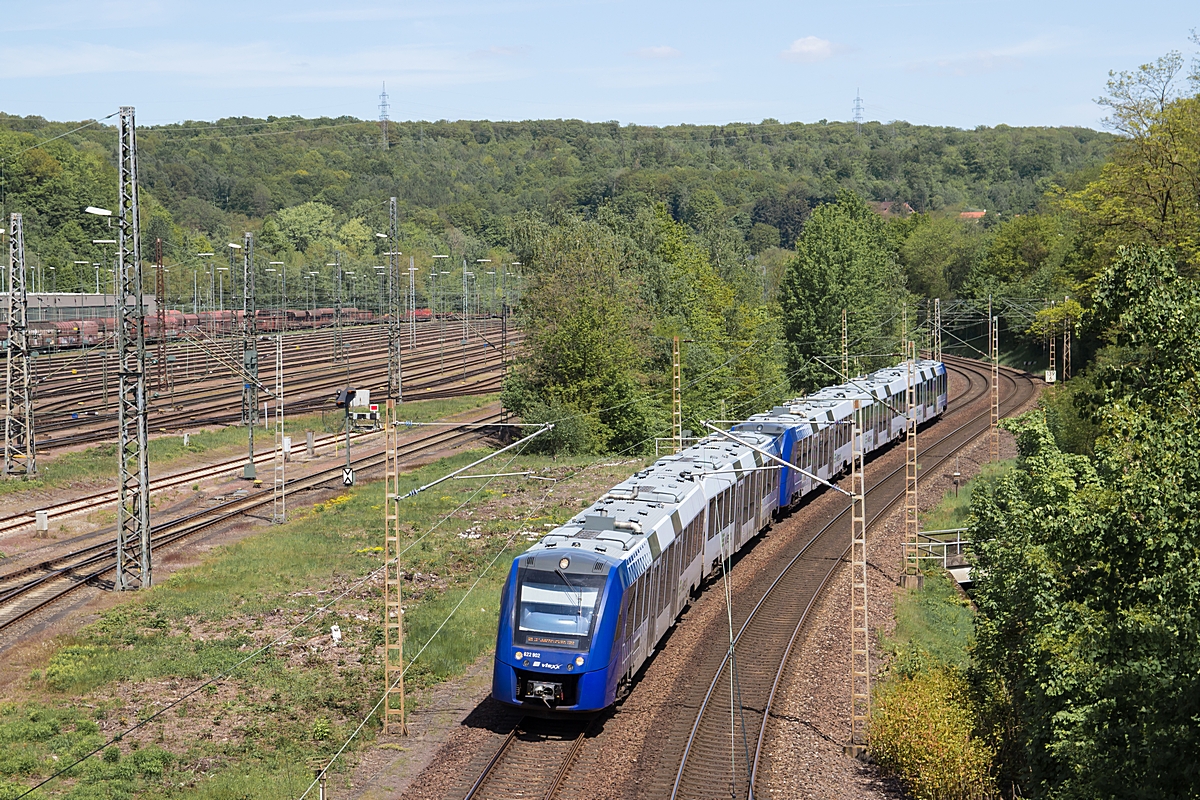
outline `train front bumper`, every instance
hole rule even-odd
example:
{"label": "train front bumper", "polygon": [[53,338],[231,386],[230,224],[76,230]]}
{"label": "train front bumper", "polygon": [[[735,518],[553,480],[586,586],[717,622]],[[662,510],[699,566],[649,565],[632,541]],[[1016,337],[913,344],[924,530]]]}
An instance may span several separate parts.
{"label": "train front bumper", "polygon": [[566,673],[545,671],[514,666],[497,659],[494,663],[492,696],[496,699],[507,704],[524,707],[531,710],[547,710],[559,713],[585,713],[605,709],[612,701],[607,696],[607,669]]}

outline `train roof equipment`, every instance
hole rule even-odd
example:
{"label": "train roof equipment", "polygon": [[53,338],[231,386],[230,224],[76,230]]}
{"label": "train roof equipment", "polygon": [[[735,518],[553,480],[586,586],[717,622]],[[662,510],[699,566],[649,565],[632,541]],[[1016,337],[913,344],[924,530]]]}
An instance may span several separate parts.
{"label": "train roof equipment", "polygon": [[[581,550],[621,566],[619,572],[625,586],[632,584],[703,509],[709,497],[728,487],[747,471],[762,467],[766,459],[753,449],[716,436],[709,436],[680,452],[663,458],[610,489],[601,498],[567,522],[547,534],[526,552],[532,556],[548,551],[558,551],[569,557],[570,551]],[[737,433],[737,437],[760,449],[774,448],[774,437],[757,433]]]}

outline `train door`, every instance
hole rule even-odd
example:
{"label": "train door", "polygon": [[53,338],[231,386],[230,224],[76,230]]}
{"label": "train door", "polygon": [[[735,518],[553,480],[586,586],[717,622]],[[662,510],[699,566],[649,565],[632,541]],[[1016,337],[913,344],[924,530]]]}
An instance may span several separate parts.
{"label": "train door", "polygon": [[832,472],[832,444],[833,426],[827,426],[820,433],[820,459],[821,471],[817,474],[828,481]]}
{"label": "train door", "polygon": [[681,571],[680,567],[684,550],[682,537],[686,534],[686,529],[675,538],[669,549],[670,557],[669,579],[667,584],[668,590],[668,606],[672,621],[681,609],[679,602],[680,593],[679,588]]}
{"label": "train door", "polygon": [[707,514],[704,549],[704,565],[701,571],[701,578],[709,572],[709,564],[714,564],[719,556],[719,535],[718,508],[717,497],[709,499]]}
{"label": "train door", "polygon": [[620,674],[624,675],[629,674],[633,656],[633,633],[636,627],[636,621],[634,617],[635,596],[631,586],[631,590],[623,593],[622,608],[622,623],[620,639],[621,649],[619,666]]}
{"label": "train door", "polygon": [[634,655],[634,669],[640,668],[648,655],[646,621],[646,589],[650,582],[650,572],[644,572],[634,585],[634,642],[630,649]]}
{"label": "train door", "polygon": [[667,554],[663,553],[656,564],[656,580],[653,611],[655,624],[654,635],[654,640],[656,647],[658,642],[665,634],[671,619],[664,613],[667,606],[667,588],[669,583]]}

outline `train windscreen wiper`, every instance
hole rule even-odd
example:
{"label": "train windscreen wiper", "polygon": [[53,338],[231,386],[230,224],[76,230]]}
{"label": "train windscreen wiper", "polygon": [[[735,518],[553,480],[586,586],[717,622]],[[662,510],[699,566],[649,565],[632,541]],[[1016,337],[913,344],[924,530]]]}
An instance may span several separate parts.
{"label": "train windscreen wiper", "polygon": [[564,572],[560,569],[556,568],[555,571],[559,576],[572,594],[576,597],[577,607],[577,616],[582,616],[582,601],[583,597],[581,591],[576,589],[571,583]]}

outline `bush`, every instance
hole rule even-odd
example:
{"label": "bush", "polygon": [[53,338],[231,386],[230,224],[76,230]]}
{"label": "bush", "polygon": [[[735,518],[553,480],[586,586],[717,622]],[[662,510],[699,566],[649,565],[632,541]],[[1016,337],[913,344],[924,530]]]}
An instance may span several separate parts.
{"label": "bush", "polygon": [[905,669],[878,685],[875,693],[869,730],[869,745],[872,756],[882,766],[900,778],[916,800],[983,800],[997,795],[990,769],[994,754],[983,742],[972,738],[973,710],[966,681],[958,670],[927,660],[915,669]]}
{"label": "bush", "polygon": [[556,404],[552,405],[539,402],[530,405],[522,416],[523,421],[530,424],[554,423],[554,429],[537,437],[527,445],[527,452],[556,456],[563,455],[584,454],[591,451],[592,438],[586,419],[579,416],[572,410]]}

